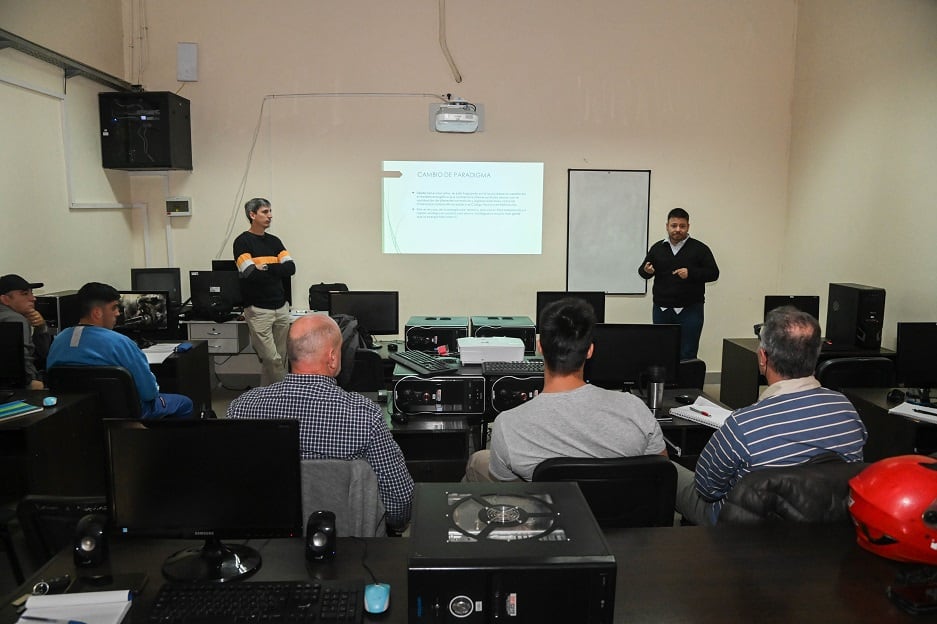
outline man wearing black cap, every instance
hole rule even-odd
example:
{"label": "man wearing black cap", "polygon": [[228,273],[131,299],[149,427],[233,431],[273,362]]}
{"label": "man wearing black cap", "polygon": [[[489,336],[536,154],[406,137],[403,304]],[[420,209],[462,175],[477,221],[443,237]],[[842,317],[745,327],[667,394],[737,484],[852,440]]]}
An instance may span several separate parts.
{"label": "man wearing black cap", "polygon": [[31,291],[35,288],[41,288],[43,283],[30,283],[19,275],[9,274],[0,277],[0,322],[17,322],[22,324],[24,339],[24,360],[29,388],[41,390],[44,386],[39,370],[43,368],[52,338],[45,321],[39,312],[35,310],[35,297]]}

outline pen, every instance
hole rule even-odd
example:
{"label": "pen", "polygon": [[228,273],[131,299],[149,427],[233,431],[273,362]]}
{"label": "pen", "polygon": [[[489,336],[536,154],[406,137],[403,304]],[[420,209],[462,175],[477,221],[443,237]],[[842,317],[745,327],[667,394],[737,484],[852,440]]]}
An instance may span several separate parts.
{"label": "pen", "polygon": [[912,409],[913,412],[918,413],[925,414],[933,416],[937,416],[937,412],[933,412],[925,410],[913,408]]}
{"label": "pen", "polygon": [[37,616],[21,615],[20,620],[43,622],[53,624],[86,624],[80,621],[54,618],[41,617]]}
{"label": "pen", "polygon": [[701,415],[709,417],[710,415],[708,412],[704,411],[693,406],[689,406],[689,409],[694,412],[701,414]]}

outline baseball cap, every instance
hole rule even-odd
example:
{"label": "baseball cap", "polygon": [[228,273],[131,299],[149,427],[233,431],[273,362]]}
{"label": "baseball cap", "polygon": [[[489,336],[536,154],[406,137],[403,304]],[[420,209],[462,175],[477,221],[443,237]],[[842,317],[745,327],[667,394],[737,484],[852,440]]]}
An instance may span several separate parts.
{"label": "baseball cap", "polygon": [[8,274],[0,277],[0,294],[5,294],[11,291],[18,290],[29,290],[42,287],[44,283],[29,283],[21,276],[14,274]]}

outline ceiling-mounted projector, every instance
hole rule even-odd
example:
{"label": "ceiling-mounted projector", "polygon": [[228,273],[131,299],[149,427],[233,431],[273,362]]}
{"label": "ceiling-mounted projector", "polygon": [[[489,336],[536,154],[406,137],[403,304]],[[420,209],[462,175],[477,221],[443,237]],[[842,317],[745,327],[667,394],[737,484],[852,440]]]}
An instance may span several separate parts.
{"label": "ceiling-mounted projector", "polygon": [[477,131],[479,124],[479,115],[475,104],[462,100],[451,100],[439,106],[435,114],[435,130],[439,132],[473,133]]}

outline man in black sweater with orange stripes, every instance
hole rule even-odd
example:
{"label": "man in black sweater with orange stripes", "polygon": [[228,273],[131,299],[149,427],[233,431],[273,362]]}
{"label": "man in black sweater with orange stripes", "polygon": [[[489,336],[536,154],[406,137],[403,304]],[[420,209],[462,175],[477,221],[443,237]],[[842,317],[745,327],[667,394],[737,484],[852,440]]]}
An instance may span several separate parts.
{"label": "man in black sweater with orange stripes", "polygon": [[244,304],[244,317],[250,332],[251,342],[261,363],[261,383],[265,386],[281,380],[285,377],[287,366],[286,342],[291,319],[282,279],[295,274],[295,263],[279,238],[266,232],[272,221],[272,210],[270,202],[263,198],[254,198],[245,203],[245,213],[252,226],[234,240],[233,253],[240,276],[241,293]]}
{"label": "man in black sweater with orange stripes", "polygon": [[711,250],[703,243],[689,237],[689,215],[685,209],[675,208],[668,213],[666,225],[668,238],[658,242],[651,246],[638,272],[644,279],[654,278],[653,295],[653,323],[658,324],[679,324],[681,328],[681,359],[696,358],[704,319],[705,283],[715,281],[719,276],[719,270]]}

